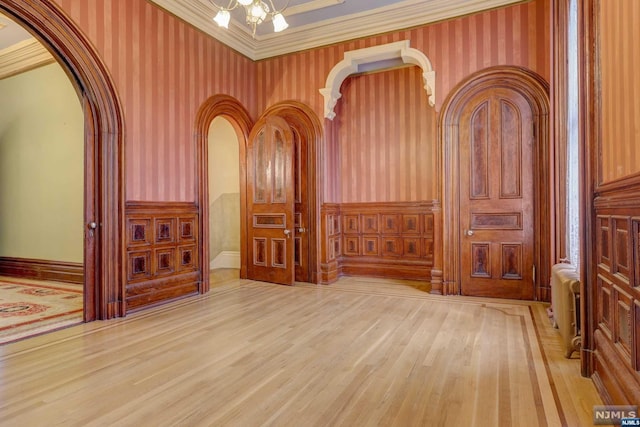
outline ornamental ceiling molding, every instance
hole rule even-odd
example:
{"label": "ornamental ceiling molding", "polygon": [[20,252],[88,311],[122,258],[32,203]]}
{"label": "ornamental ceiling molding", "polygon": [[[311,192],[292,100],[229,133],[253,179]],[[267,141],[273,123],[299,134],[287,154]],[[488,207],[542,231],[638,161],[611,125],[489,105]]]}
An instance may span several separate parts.
{"label": "ornamental ceiling molding", "polygon": [[341,16],[311,24],[290,28],[283,32],[252,36],[249,27],[232,20],[228,30],[221,29],[211,20],[217,12],[214,7],[197,0],[151,0],[152,2],[189,23],[254,61],[350,40],[427,24],[522,2],[524,0],[410,0],[356,14]]}
{"label": "ornamental ceiling molding", "polygon": [[388,69],[391,64],[395,66],[402,64],[415,65],[421,68],[425,91],[429,97],[430,106],[435,106],[435,72],[428,57],[418,50],[410,47],[409,39],[397,42],[345,52],[344,59],[335,65],[329,73],[326,82],[326,86],[319,91],[324,96],[324,117],[331,120],[336,116],[334,109],[337,102],[341,96],[340,88],[344,80],[352,74]]}
{"label": "ornamental ceiling molding", "polygon": [[0,50],[0,79],[4,79],[42,66],[56,62],[54,58],[46,48],[37,40],[33,38],[25,40],[7,48]]}

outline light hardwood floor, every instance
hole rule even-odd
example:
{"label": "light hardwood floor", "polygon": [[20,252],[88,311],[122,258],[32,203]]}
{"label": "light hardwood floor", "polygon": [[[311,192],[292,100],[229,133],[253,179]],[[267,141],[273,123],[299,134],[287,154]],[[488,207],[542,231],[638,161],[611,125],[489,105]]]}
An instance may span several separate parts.
{"label": "light hardwood floor", "polygon": [[290,287],[241,280],[224,275],[207,295],[189,298],[120,319],[86,324],[0,347],[0,425],[131,426],[151,425],[272,426],[392,426],[591,425],[592,406],[600,403],[591,381],[579,376],[579,360],[564,360],[559,340],[546,318],[544,304],[429,295],[411,283],[347,277],[331,287],[302,284]]}

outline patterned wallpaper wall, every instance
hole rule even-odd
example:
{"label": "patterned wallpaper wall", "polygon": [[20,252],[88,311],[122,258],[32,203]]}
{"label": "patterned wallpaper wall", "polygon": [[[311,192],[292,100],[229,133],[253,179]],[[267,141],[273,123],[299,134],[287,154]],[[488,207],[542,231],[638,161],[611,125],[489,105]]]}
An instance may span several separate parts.
{"label": "patterned wallpaper wall", "polygon": [[[519,65],[532,69],[548,79],[550,74],[549,23],[549,0],[538,0],[423,27],[348,42],[265,60],[255,63],[144,0],[56,0],[80,26],[101,53],[115,81],[124,108],[126,124],[126,199],[131,200],[168,201],[195,201],[195,158],[193,130],[196,111],[209,96],[220,93],[233,95],[256,117],[267,107],[284,100],[295,100],[308,104],[322,119],[323,100],[318,90],[324,86],[328,72],[342,58],[345,51],[408,39],[412,47],[421,50],[429,57],[437,74],[437,112],[452,88],[472,72],[490,66],[502,64]],[[360,137],[370,140],[381,134],[379,129],[370,128],[357,136],[345,127],[325,121],[326,153],[324,201],[356,200],[362,198],[346,187],[340,171],[353,168],[370,168],[372,163],[353,159],[341,164],[340,156],[354,149],[348,144],[361,144]],[[425,147],[425,163],[400,169],[403,175],[394,177],[399,182],[409,183],[419,178],[421,186],[376,191],[364,189],[373,199],[408,200],[433,197],[432,184],[416,176],[418,169],[434,165],[433,151],[436,140],[432,117],[427,117],[423,127],[416,128],[429,145]],[[356,111],[348,113],[352,128],[361,127],[362,121],[376,117],[376,122],[399,127],[402,123],[392,123],[387,96],[397,96],[390,91],[380,90],[375,103],[377,111],[358,116]],[[354,104],[366,103],[365,93],[355,87],[347,94]],[[376,176],[377,182],[392,181],[394,167]],[[420,110],[422,101],[412,95],[406,111]],[[255,87],[247,83],[255,78],[259,81]],[[352,137],[343,139],[348,132]]]}
{"label": "patterned wallpaper wall", "polygon": [[125,130],[126,200],[163,201],[195,201],[195,170],[194,123],[197,110],[206,99],[215,94],[224,93],[235,97],[255,115],[255,97],[253,88],[245,83],[254,79],[255,67],[253,62],[145,0],[56,0],[80,26],[101,54],[114,79],[125,112]]}
{"label": "patterned wallpaper wall", "polygon": [[636,43],[640,35],[640,28],[637,23],[640,18],[640,2],[633,0],[619,0],[615,2],[600,1],[601,49],[600,71],[601,75],[602,140],[600,169],[601,173],[601,182],[607,182],[640,172],[640,103],[640,80],[636,77],[640,64],[640,51]]}

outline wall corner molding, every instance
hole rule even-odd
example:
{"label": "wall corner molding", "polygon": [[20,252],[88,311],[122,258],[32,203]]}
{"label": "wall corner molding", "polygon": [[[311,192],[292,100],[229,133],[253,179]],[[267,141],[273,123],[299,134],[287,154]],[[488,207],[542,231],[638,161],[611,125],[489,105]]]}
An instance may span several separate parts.
{"label": "wall corner molding", "polygon": [[424,84],[424,88],[429,98],[429,103],[433,108],[435,104],[435,72],[428,57],[418,49],[411,48],[409,40],[402,41],[345,52],[344,59],[336,64],[328,74],[325,87],[319,90],[324,99],[324,117],[332,121],[336,115],[334,110],[337,102],[341,98],[340,88],[344,80],[352,74],[375,71],[403,65],[415,65],[421,68]]}
{"label": "wall corner molding", "polygon": [[6,78],[55,62],[54,58],[46,48],[39,42],[33,38],[25,40],[10,47],[0,50],[0,79]]}

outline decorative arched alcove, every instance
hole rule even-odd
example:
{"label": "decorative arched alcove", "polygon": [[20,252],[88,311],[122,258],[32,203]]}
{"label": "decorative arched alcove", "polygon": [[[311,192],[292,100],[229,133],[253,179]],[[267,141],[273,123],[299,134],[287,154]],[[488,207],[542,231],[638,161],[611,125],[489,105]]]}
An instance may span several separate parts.
{"label": "decorative arched alcove", "polygon": [[341,96],[340,88],[344,80],[352,74],[381,70],[404,64],[416,65],[422,69],[425,90],[429,98],[430,106],[435,106],[435,74],[430,61],[421,51],[409,47],[409,40],[397,42],[345,52],[344,59],[335,65],[329,73],[326,82],[326,86],[319,91],[324,96],[324,117],[332,120],[335,116],[334,107]]}

